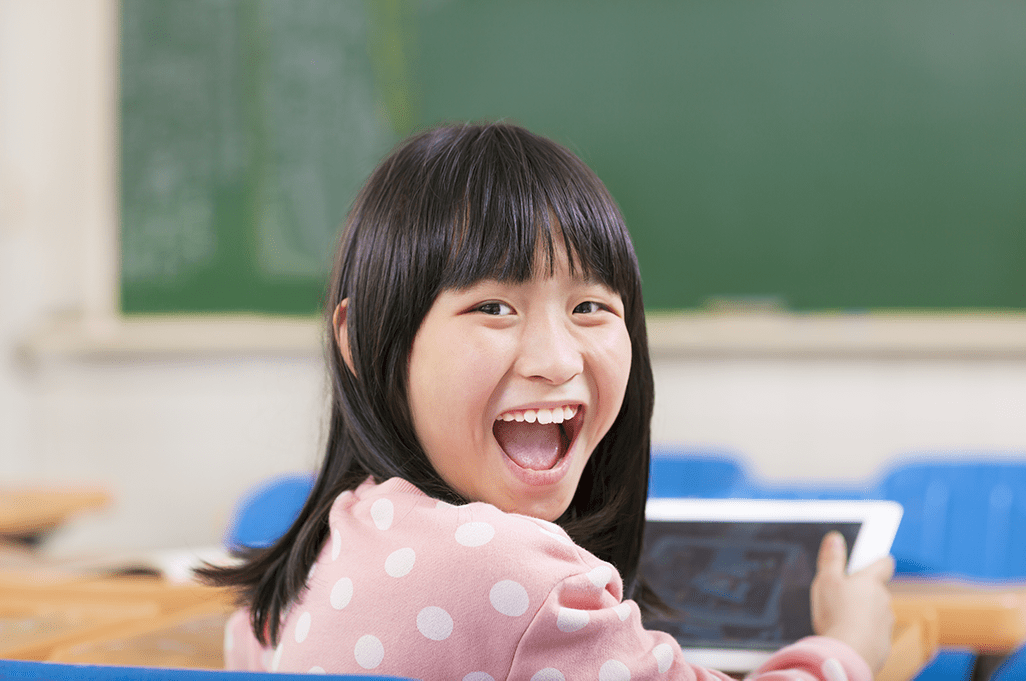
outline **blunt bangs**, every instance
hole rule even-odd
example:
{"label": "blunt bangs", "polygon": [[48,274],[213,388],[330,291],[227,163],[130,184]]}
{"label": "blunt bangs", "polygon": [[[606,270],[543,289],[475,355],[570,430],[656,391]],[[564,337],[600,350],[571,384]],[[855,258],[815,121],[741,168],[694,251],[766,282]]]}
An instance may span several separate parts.
{"label": "blunt bangs", "polygon": [[485,278],[520,283],[554,270],[557,239],[562,241],[572,274],[603,283],[630,303],[636,297],[640,284],[635,254],[620,211],[600,180],[573,154],[552,142],[521,129],[498,125],[480,128],[446,129],[435,134],[455,136],[442,152],[429,161],[417,211],[423,218],[418,225],[421,267],[431,271],[434,295],[444,290],[466,288]]}

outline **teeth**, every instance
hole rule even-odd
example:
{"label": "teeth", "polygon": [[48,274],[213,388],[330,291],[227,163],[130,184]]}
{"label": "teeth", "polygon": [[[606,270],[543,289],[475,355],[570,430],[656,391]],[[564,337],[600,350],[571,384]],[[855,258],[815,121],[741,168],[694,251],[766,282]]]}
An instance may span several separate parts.
{"label": "teeth", "polygon": [[558,424],[571,419],[575,416],[578,410],[578,406],[567,405],[562,407],[557,407],[553,409],[539,409],[513,410],[502,413],[496,419],[509,422],[512,421],[545,424],[555,423]]}

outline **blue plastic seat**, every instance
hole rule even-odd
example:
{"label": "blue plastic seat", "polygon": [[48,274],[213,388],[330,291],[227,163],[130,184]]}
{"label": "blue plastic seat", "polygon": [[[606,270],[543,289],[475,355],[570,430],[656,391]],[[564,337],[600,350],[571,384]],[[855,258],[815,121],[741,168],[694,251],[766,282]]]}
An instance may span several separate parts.
{"label": "blue plastic seat", "polygon": [[660,497],[723,498],[746,496],[748,491],[748,478],[739,458],[726,452],[692,449],[653,448],[651,459],[649,483],[649,497]]}
{"label": "blue plastic seat", "polygon": [[226,548],[233,550],[245,547],[262,548],[270,546],[290,528],[308,497],[313,486],[314,478],[313,474],[295,474],[276,477],[257,486],[245,494],[236,506],[224,540]]}

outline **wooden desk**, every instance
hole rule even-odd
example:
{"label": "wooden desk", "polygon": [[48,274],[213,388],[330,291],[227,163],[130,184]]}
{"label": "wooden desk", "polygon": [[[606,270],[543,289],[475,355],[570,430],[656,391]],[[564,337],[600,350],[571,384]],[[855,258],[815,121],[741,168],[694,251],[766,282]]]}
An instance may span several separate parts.
{"label": "wooden desk", "polygon": [[51,662],[175,668],[210,669],[224,669],[223,644],[225,627],[231,612],[222,603],[212,601],[203,604],[141,622],[124,622],[104,628],[91,636],[84,636],[73,642],[54,647],[46,659]]}
{"label": "wooden desk", "polygon": [[875,681],[907,681],[929,662],[941,647],[967,649],[979,655],[1004,655],[1026,644],[1026,583],[987,584],[964,581],[902,578],[891,582],[892,605],[895,615],[895,627],[891,653]]}
{"label": "wooden desk", "polygon": [[0,576],[0,658],[43,661],[56,660],[79,663],[185,667],[194,668],[222,668],[223,627],[233,607],[228,591],[197,585],[172,585],[159,578],[85,578],[60,582],[50,580],[30,581],[20,574],[9,580]]}
{"label": "wooden desk", "polygon": [[1026,583],[991,584],[965,581],[918,579],[896,579],[891,584],[892,604],[897,619],[910,619],[924,613],[933,613],[937,622],[937,644],[942,647],[954,647],[970,649],[980,654],[999,654],[1008,653],[1022,646],[1026,640]]}
{"label": "wooden desk", "polygon": [[22,539],[31,539],[51,530],[63,523],[71,516],[85,510],[104,507],[110,500],[109,492],[98,488],[44,488],[0,488],[0,536]]}

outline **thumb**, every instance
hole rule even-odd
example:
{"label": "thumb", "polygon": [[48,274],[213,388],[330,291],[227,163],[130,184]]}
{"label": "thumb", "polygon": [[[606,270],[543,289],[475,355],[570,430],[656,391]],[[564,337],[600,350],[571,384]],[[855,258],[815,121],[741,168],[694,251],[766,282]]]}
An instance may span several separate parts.
{"label": "thumb", "polygon": [[847,561],[847,549],[844,537],[838,531],[831,531],[824,536],[817,559],[817,567],[819,572],[823,574],[829,574],[844,575]]}

